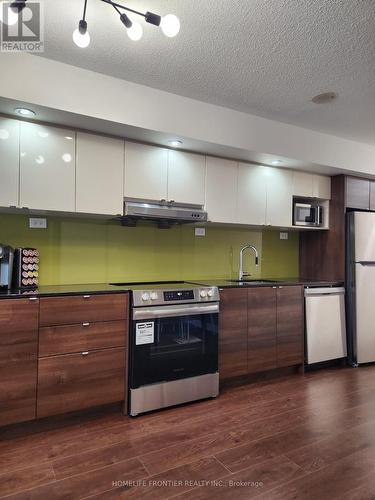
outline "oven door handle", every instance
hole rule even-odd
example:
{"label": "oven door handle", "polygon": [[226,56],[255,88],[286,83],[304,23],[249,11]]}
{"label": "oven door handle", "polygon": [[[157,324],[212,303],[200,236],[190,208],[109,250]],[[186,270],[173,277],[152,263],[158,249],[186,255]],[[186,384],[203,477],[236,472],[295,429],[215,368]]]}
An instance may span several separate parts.
{"label": "oven door handle", "polygon": [[169,306],[155,307],[135,309],[133,311],[133,320],[138,320],[156,318],[186,316],[210,314],[214,314],[219,312],[219,303],[212,303],[210,304],[183,305]]}

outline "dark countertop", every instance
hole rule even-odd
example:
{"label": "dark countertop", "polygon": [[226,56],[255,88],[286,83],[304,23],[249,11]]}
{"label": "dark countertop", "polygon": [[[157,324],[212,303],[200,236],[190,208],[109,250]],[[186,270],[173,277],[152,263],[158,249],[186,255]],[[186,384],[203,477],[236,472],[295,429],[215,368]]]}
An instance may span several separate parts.
{"label": "dark countertop", "polygon": [[305,280],[298,278],[268,278],[263,280],[262,279],[240,283],[224,279],[216,280],[209,280],[195,281],[195,283],[205,286],[216,286],[220,288],[234,288],[255,287],[280,286],[285,286],[302,285],[306,287],[333,287],[344,286],[344,281],[332,281],[310,280]]}
{"label": "dark countertop", "polygon": [[[33,290],[12,290],[0,289],[0,299],[5,298],[21,298],[27,296],[59,296],[70,295],[93,294],[123,293],[138,289],[143,289],[152,288],[152,285],[139,285],[130,282],[117,286],[106,283],[69,285],[58,285],[42,286]],[[343,282],[334,282],[307,280],[302,280],[298,278],[287,278],[270,279],[243,283],[239,283],[223,279],[217,280],[195,280],[188,281],[182,284],[171,282],[171,288],[187,287],[187,283],[205,286],[216,286],[220,288],[259,287],[283,285],[281,286],[302,285],[308,287],[333,286],[343,286]],[[155,287],[164,288],[166,285],[155,285]]]}
{"label": "dark countertop", "polygon": [[21,290],[17,289],[13,290],[0,289],[0,298],[21,298],[25,296],[59,296],[70,295],[93,294],[122,293],[130,291],[130,286],[115,286],[104,283],[99,283],[97,284],[88,284],[66,285],[57,285],[41,286],[33,290]]}

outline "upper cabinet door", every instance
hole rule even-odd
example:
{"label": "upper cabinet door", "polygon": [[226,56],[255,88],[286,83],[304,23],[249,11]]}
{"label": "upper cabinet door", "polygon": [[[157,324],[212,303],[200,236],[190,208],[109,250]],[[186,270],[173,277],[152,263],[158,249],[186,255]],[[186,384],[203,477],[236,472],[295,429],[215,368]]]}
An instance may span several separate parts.
{"label": "upper cabinet door", "polygon": [[331,178],[327,176],[317,175],[313,175],[313,197],[327,200],[331,199]]}
{"label": "upper cabinet door", "polygon": [[19,121],[10,119],[0,118],[0,207],[18,206],[19,198]]}
{"label": "upper cabinet door", "polygon": [[267,212],[266,221],[267,225],[282,227],[288,227],[292,226],[292,201],[293,179],[293,172],[286,170],[268,167],[267,168]]}
{"label": "upper cabinet door", "polygon": [[206,196],[206,209],[208,213],[208,220],[212,222],[231,223],[236,223],[237,201],[237,190],[238,168],[238,162],[216,158],[207,157]]}
{"label": "upper cabinet door", "polygon": [[206,169],[205,162],[205,156],[201,155],[187,153],[170,150],[168,156],[168,200],[172,200],[177,202],[204,205],[205,201],[205,173]]}
{"label": "upper cabinet door", "polygon": [[134,198],[139,198],[151,200],[167,200],[167,181],[168,159],[168,150],[162,148],[135,143],[130,142],[126,142],[125,147],[125,170],[124,191],[125,197]]}
{"label": "upper cabinet door", "polygon": [[264,225],[266,222],[266,191],[267,171],[265,167],[241,163],[239,164],[238,181],[238,197],[237,218],[237,222],[241,224],[260,225]]}
{"label": "upper cabinet door", "polygon": [[293,196],[309,197],[313,197],[313,174],[304,172],[294,171],[293,174]]}
{"label": "upper cabinet door", "polygon": [[76,176],[76,212],[115,215],[123,213],[123,187],[124,165],[124,141],[116,139],[78,132],[77,137]]}
{"label": "upper cabinet door", "polygon": [[73,131],[24,122],[21,122],[20,151],[20,206],[35,209],[75,212],[75,132]]}

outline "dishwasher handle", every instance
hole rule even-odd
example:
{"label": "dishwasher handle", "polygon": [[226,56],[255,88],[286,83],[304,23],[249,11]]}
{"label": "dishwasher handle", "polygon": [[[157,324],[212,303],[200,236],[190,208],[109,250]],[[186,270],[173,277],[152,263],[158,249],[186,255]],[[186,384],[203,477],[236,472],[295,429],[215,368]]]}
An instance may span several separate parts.
{"label": "dishwasher handle", "polygon": [[305,297],[313,296],[338,295],[344,295],[345,293],[345,288],[343,287],[318,287],[316,288],[305,288],[305,289],[304,293]]}

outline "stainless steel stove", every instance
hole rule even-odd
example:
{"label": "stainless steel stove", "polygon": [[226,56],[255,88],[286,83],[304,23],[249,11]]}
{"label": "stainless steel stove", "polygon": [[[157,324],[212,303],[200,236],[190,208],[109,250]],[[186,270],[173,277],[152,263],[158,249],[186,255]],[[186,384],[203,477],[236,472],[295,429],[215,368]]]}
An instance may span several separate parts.
{"label": "stainless steel stove", "polygon": [[210,397],[216,397],[219,392],[218,359],[218,331],[219,293],[217,287],[208,287],[185,282],[132,284],[132,321],[130,341],[130,414],[134,416],[148,411]]}

